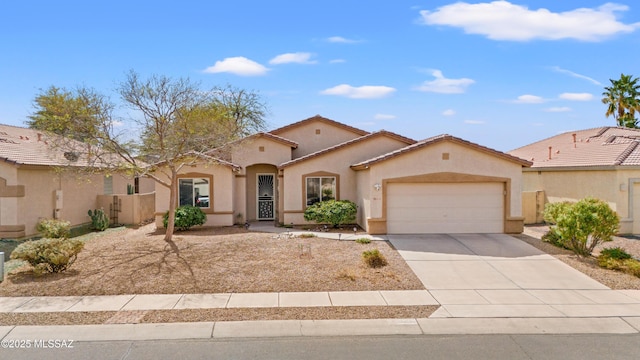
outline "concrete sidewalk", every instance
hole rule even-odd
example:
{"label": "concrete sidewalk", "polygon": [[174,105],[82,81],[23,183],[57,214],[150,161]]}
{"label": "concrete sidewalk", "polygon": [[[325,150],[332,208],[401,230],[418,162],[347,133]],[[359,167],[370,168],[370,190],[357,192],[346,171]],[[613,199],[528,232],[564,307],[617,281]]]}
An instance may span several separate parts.
{"label": "concrete sidewalk", "polygon": [[13,297],[0,297],[0,313],[67,312],[96,311],[170,310],[195,309],[266,308],[307,307],[381,306],[440,305],[426,290],[405,290],[400,291],[373,291],[311,292],[253,293],[199,294],[159,294],[137,295],[94,296]]}

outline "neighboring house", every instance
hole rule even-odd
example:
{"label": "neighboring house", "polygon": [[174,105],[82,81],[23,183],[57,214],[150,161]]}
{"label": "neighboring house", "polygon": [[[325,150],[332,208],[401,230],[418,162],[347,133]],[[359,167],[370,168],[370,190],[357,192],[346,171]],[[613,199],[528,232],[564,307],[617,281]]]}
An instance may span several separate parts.
{"label": "neighboring house", "polygon": [[[318,115],[269,132],[256,134],[211,151],[207,155],[218,158],[218,162],[192,166],[179,174],[179,205],[199,205],[207,214],[207,225],[222,226],[246,221],[271,220],[283,224],[306,224],[303,215],[306,207],[316,202],[331,199],[354,201],[358,206],[357,223],[370,234],[399,233],[466,233],[475,232],[516,233],[522,231],[521,202],[521,185],[522,168],[531,165],[528,161],[448,135],[417,141],[384,130],[371,133],[322,117]],[[161,217],[168,210],[169,189],[160,186],[156,190],[156,225],[162,226]]]}
{"label": "neighboring house", "polygon": [[524,212],[527,223],[541,222],[545,202],[574,201],[587,197],[593,197],[606,201],[621,218],[620,233],[629,233],[640,234],[640,145],[640,130],[616,127],[602,127],[591,129],[568,132],[545,139],[509,152],[510,154],[533,162],[532,167],[523,169],[523,180]]}
{"label": "neighboring house", "polygon": [[[118,175],[112,176],[92,175],[79,177],[77,173],[60,171],[60,167],[87,165],[73,154],[55,150],[48,144],[46,136],[37,130],[0,124],[0,238],[19,238],[36,234],[36,225],[39,220],[45,218],[55,218],[70,221],[73,226],[90,222],[87,211],[98,207],[98,195],[127,194],[127,184],[135,185],[137,191],[142,194],[154,192],[154,183],[149,179],[127,179]],[[149,199],[155,200],[152,194]]]}

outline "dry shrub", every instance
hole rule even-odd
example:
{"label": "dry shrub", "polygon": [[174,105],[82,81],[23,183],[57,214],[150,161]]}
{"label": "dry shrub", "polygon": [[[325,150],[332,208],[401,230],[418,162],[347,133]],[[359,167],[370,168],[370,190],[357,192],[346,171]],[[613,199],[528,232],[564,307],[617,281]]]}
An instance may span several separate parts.
{"label": "dry shrub", "polygon": [[378,249],[372,249],[374,250],[364,251],[362,255],[365,262],[369,267],[374,268],[378,268],[386,266],[388,263],[385,257],[380,253]]}

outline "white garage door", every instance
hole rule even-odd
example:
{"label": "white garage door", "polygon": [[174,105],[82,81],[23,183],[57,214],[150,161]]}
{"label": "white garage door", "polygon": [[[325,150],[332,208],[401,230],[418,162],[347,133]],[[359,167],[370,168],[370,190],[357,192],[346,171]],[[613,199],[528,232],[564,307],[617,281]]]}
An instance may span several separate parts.
{"label": "white garage door", "polygon": [[390,183],[387,188],[387,232],[391,234],[434,233],[502,233],[504,229],[504,208],[503,183],[400,183],[396,184]]}

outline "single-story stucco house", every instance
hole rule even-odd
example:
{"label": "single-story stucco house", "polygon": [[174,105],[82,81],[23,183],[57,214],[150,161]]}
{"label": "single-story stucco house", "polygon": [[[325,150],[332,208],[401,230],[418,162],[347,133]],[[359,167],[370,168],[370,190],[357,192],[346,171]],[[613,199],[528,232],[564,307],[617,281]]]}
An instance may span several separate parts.
{"label": "single-story stucco house", "polygon": [[618,127],[601,127],[590,129],[567,132],[512,150],[509,154],[531,161],[534,165],[523,169],[523,211],[527,223],[543,222],[542,215],[545,204],[562,201],[575,201],[587,197],[594,197],[607,202],[613,210],[617,212],[621,219],[620,234],[640,234],[640,145],[640,130]]}
{"label": "single-story stucco house", "polygon": [[91,221],[87,213],[88,209],[104,208],[109,211],[108,204],[103,200],[111,200],[112,196],[103,195],[127,194],[127,185],[131,184],[135,189],[136,196],[120,198],[119,202],[121,206],[120,219],[137,219],[138,213],[134,214],[128,203],[136,203],[138,208],[149,206],[148,213],[152,219],[153,215],[155,197],[153,193],[155,186],[151,179],[130,179],[117,175],[111,176],[95,175],[79,176],[73,172],[59,171],[61,167],[84,166],[82,160],[75,161],[73,155],[53,148],[47,142],[47,137],[42,132],[32,129],[0,124],[0,238],[19,238],[37,235],[36,226],[39,220],[55,218],[69,221],[73,227],[87,223]]}
{"label": "single-story stucco house", "polygon": [[[218,159],[215,163],[204,163],[190,167],[179,174],[178,204],[200,206],[207,215],[207,226],[221,226],[259,220],[275,221],[281,224],[306,224],[303,214],[306,207],[316,202],[329,199],[350,200],[358,205],[357,223],[370,234],[401,233],[519,233],[523,227],[521,208],[522,168],[532,165],[529,161],[448,135],[442,135],[418,141],[387,131],[368,132],[318,115],[274,130],[255,134],[208,153]],[[162,227],[162,216],[169,207],[169,188],[156,187],[156,225]]]}

